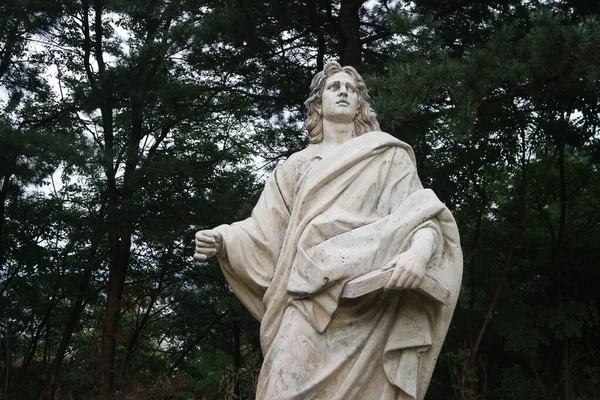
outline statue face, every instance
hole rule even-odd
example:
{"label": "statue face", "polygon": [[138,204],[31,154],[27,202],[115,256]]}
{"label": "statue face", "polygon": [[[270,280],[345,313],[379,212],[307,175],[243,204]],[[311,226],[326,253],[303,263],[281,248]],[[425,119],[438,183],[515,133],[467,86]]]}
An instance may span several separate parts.
{"label": "statue face", "polygon": [[321,106],[316,110],[321,114],[324,119],[334,122],[350,122],[354,120],[357,114],[358,100],[357,86],[355,81],[351,76],[344,72],[338,72],[329,77],[325,83],[321,97]]}

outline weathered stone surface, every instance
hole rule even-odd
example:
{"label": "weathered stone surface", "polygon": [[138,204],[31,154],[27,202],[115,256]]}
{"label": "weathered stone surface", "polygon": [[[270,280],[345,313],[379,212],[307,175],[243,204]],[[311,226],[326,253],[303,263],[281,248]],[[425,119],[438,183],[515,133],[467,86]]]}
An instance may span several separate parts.
{"label": "weathered stone surface", "polygon": [[[453,217],[432,191],[423,188],[417,175],[412,148],[382,131],[369,108],[369,99],[361,77],[351,68],[330,62],[313,80],[310,97],[306,102],[309,112],[307,123],[311,144],[278,167],[268,181],[251,217],[243,221],[196,233],[196,258],[200,260],[217,255],[227,280],[237,296],[261,323],[261,343],[265,358],[257,388],[257,399],[423,399],[457,301],[462,274],[462,257],[457,229]],[[379,269],[393,269],[386,287],[356,298],[342,298],[345,282]],[[445,305],[419,288],[425,275],[450,292]]]}

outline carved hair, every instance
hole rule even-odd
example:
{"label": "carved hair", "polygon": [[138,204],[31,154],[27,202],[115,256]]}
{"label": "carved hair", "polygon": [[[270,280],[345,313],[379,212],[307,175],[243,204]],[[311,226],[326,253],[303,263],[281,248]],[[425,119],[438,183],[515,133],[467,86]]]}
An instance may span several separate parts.
{"label": "carved hair", "polygon": [[369,103],[370,99],[364,81],[356,69],[351,66],[346,66],[342,67],[338,62],[333,61],[327,63],[322,71],[318,72],[313,78],[310,87],[310,96],[304,103],[308,110],[308,115],[305,124],[309,137],[309,143],[320,143],[323,139],[323,120],[321,115],[317,112],[317,108],[321,105],[321,98],[325,84],[328,78],[338,72],[344,72],[351,76],[356,82],[358,99],[357,114],[354,120],[355,130],[356,135],[359,136],[367,132],[380,130],[379,124],[371,111]]}

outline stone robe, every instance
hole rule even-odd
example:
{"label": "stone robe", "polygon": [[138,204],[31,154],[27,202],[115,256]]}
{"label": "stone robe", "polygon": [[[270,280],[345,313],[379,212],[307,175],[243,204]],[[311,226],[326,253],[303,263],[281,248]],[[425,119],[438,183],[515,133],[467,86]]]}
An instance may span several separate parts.
{"label": "stone robe", "polygon": [[[462,259],[457,228],[452,215],[431,191],[423,188],[416,172],[414,154],[409,146],[383,132],[370,132],[345,143],[326,155],[319,155],[315,144],[293,155],[274,171],[249,219],[215,228],[222,234],[226,252],[218,260],[234,293],[261,323],[261,342],[264,360],[257,387],[257,399],[423,399],[452,316],[459,292],[462,273]],[[421,228],[435,229],[439,245],[427,266],[427,272],[451,291],[451,306],[445,306],[411,290],[378,291],[355,299],[340,299],[343,285],[348,280],[384,266],[409,247],[412,235]]]}

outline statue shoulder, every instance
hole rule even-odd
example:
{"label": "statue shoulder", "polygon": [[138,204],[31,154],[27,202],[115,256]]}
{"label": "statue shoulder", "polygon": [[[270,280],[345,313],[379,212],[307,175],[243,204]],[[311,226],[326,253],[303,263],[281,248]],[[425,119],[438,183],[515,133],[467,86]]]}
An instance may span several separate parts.
{"label": "statue shoulder", "polygon": [[410,160],[412,164],[416,166],[416,159],[414,151],[412,147],[407,143],[388,133],[381,131],[371,131],[364,134],[360,137],[363,143],[368,144],[368,146],[376,147],[380,146],[389,147],[400,149],[399,154],[404,157],[405,156]]}
{"label": "statue shoulder", "polygon": [[287,192],[292,197],[297,191],[297,186],[305,174],[320,158],[315,155],[310,145],[305,149],[294,153],[283,162],[276,167],[273,173],[273,177],[282,191],[283,192]]}
{"label": "statue shoulder", "polygon": [[307,165],[311,164],[315,158],[319,158],[314,150],[314,146],[310,145],[304,149],[297,152],[291,154],[284,162],[277,166],[276,170],[281,170],[279,171],[286,172],[301,171],[305,169]]}

